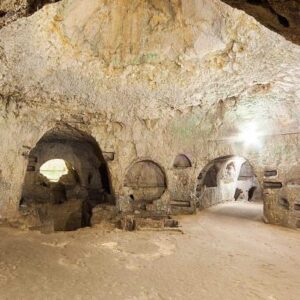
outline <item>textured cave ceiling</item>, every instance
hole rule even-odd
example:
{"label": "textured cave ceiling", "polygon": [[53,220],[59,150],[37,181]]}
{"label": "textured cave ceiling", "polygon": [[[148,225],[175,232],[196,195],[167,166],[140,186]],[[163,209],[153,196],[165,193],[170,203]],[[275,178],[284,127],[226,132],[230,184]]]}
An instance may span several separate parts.
{"label": "textured cave ceiling", "polygon": [[[282,35],[287,39],[297,44],[300,44],[300,0],[221,0],[224,2],[235,8],[245,11],[248,14],[252,16],[262,24],[268,28]],[[28,16],[44,6],[45,4],[57,2],[61,0],[1,0],[0,5],[0,28],[22,16]],[[158,1],[149,1],[153,3]]]}
{"label": "textured cave ceiling", "polygon": [[[270,113],[271,102],[277,104],[271,107],[286,112],[282,118],[282,123],[296,126],[296,119],[290,117],[295,111],[293,104],[298,98],[299,47],[257,23],[252,17],[217,0],[163,0],[125,0],[106,1],[102,0],[65,0],[47,5],[27,18],[21,18],[0,29],[0,85],[2,97],[11,103],[27,103],[28,107],[39,105],[50,106],[53,110],[53,103],[60,111],[72,111],[83,123],[89,119],[88,113],[103,112],[110,115],[117,115],[120,120],[128,119],[129,114],[134,118],[159,118],[165,115],[173,116],[188,112],[194,108],[202,112],[220,103],[221,124],[224,112],[228,108],[228,117],[231,124],[235,118],[249,118],[250,113],[253,117],[265,120],[264,115],[279,116]],[[3,0],[0,4],[0,10],[7,11],[4,17],[8,22],[13,10],[22,5],[26,7],[28,0],[9,1]],[[236,114],[233,108],[237,102],[240,106],[240,111]]]}

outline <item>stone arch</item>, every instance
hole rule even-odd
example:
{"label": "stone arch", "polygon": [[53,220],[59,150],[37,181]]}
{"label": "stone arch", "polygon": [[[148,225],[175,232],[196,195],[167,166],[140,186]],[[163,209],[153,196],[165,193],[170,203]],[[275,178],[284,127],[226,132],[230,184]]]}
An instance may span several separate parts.
{"label": "stone arch", "polygon": [[[45,133],[30,152],[28,156],[28,160],[27,171],[24,179],[22,195],[20,203],[20,208],[21,214],[24,210],[39,211],[46,211],[45,215],[50,216],[55,230],[64,230],[75,229],[84,226],[89,226],[93,207],[101,203],[114,204],[114,199],[111,188],[109,171],[101,150],[95,139],[89,134],[67,125],[58,125]],[[40,173],[40,167],[46,162],[54,159],[60,159],[66,161],[69,170],[68,175],[62,176],[58,182],[51,182],[46,180]],[[100,172],[101,167],[105,171]],[[73,215],[73,219],[69,216]],[[40,220],[42,224],[44,220]]]}
{"label": "stone arch", "polygon": [[183,154],[180,154],[176,156],[174,161],[173,163],[173,167],[176,169],[181,169],[188,168],[192,167],[192,164],[190,160],[187,156]]}
{"label": "stone arch", "polygon": [[[236,155],[225,155],[212,160],[202,169],[197,178],[196,185],[196,197],[197,207],[204,208],[223,202],[231,200],[237,200],[243,198],[247,201],[250,194],[252,197],[256,190],[258,191],[257,198],[261,199],[261,192],[260,183],[257,178],[254,170],[248,160],[243,157]],[[245,172],[247,166],[248,173]],[[255,191],[251,187],[256,187]]]}
{"label": "stone arch", "polygon": [[241,166],[240,172],[239,175],[239,179],[243,179],[241,178],[251,176],[252,172],[253,174],[253,169],[251,165],[247,159]]}
{"label": "stone arch", "polygon": [[163,169],[155,162],[149,159],[144,159],[133,163],[126,173],[124,182],[124,186],[130,189],[130,194],[131,198],[135,201],[146,202],[150,203],[160,198],[164,193],[167,187],[166,175]]}

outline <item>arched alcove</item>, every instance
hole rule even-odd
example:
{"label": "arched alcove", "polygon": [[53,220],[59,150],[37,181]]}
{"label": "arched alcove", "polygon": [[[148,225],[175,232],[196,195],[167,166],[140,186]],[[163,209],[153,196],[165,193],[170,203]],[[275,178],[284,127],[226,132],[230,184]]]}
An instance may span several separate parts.
{"label": "arched alcove", "polygon": [[61,125],[47,132],[38,142],[29,154],[27,170],[23,186],[22,198],[20,204],[21,210],[26,209],[34,213],[44,212],[39,217],[41,226],[45,223],[53,223],[54,230],[71,230],[90,225],[90,220],[93,207],[102,203],[113,203],[113,198],[111,192],[110,178],[106,162],[103,157],[101,150],[96,141],[93,137],[81,131],[69,126]]}
{"label": "arched alcove", "polygon": [[239,175],[238,179],[241,180],[245,179],[246,178],[252,177],[253,175],[253,169],[249,162],[250,161],[245,161],[241,166]]}
{"label": "arched alcove", "polygon": [[173,166],[176,169],[181,169],[188,168],[192,166],[190,159],[185,155],[184,154],[180,154],[178,155],[177,155],[174,161]]}
{"label": "arched alcove", "polygon": [[130,187],[132,192],[131,197],[136,201],[140,201],[151,202],[155,200],[160,198],[163,194],[166,188],[166,178],[164,172],[160,166],[154,162],[150,160],[142,160],[144,161],[139,161],[133,164],[128,171],[125,177],[124,187]]}

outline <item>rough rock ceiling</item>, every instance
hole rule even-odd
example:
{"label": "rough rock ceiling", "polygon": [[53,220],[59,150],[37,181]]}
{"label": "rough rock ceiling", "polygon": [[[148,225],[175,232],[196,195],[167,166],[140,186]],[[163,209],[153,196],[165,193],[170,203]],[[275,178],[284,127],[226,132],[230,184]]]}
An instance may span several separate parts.
{"label": "rough rock ceiling", "polygon": [[[299,75],[299,48],[266,28],[244,13],[216,0],[173,0],[171,6],[169,0],[160,1],[156,0],[139,1],[119,0],[110,1],[100,0],[65,0],[46,6],[28,18],[22,18],[0,29],[0,95],[3,99],[3,116],[13,111],[16,116],[23,114],[25,110],[41,108],[51,120],[86,123],[95,115],[103,124],[114,119],[117,130],[126,124],[142,119],[146,127],[152,128],[158,121],[165,122],[189,115],[188,122],[194,122],[195,128],[207,128],[207,132],[219,132],[222,137],[233,124],[255,119],[267,129],[266,123],[279,124],[292,130],[298,127]],[[180,132],[181,124],[174,124],[175,131]],[[56,108],[57,113],[52,116]]]}
{"label": "rough rock ceiling", "polygon": [[65,124],[57,124],[53,129],[47,132],[39,142],[43,143],[48,142],[60,142],[58,141],[65,142],[87,142],[93,144],[95,143],[93,138],[92,138],[88,135],[87,134]]}
{"label": "rough rock ceiling", "polygon": [[297,44],[300,44],[300,0],[221,0],[224,2],[236,8],[243,10],[248,14],[254,17],[261,23],[270,29],[282,35],[287,39]]}
{"label": "rough rock ceiling", "polygon": [[[297,44],[300,44],[300,0],[221,0],[235,8],[243,10],[248,14],[254,17],[261,23],[270,29],[282,35],[287,39]],[[28,16],[41,8],[46,4],[57,2],[61,0],[0,0],[0,28],[21,17]],[[156,5],[161,1],[149,1]]]}

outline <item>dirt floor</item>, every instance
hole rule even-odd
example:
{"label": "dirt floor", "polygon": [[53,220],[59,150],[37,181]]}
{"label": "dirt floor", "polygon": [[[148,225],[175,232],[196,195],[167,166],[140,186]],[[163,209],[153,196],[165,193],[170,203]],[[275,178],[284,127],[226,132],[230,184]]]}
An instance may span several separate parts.
{"label": "dirt floor", "polygon": [[24,232],[13,229],[0,228],[0,299],[149,299],[266,299],[271,300],[278,299],[287,300],[300,299],[300,232],[266,224],[261,221],[262,209],[261,205],[250,203],[227,203],[202,211],[196,215],[180,217],[183,233],[167,232],[123,232],[119,230],[108,232],[100,228],[87,228],[76,231],[46,235],[36,232]]}

